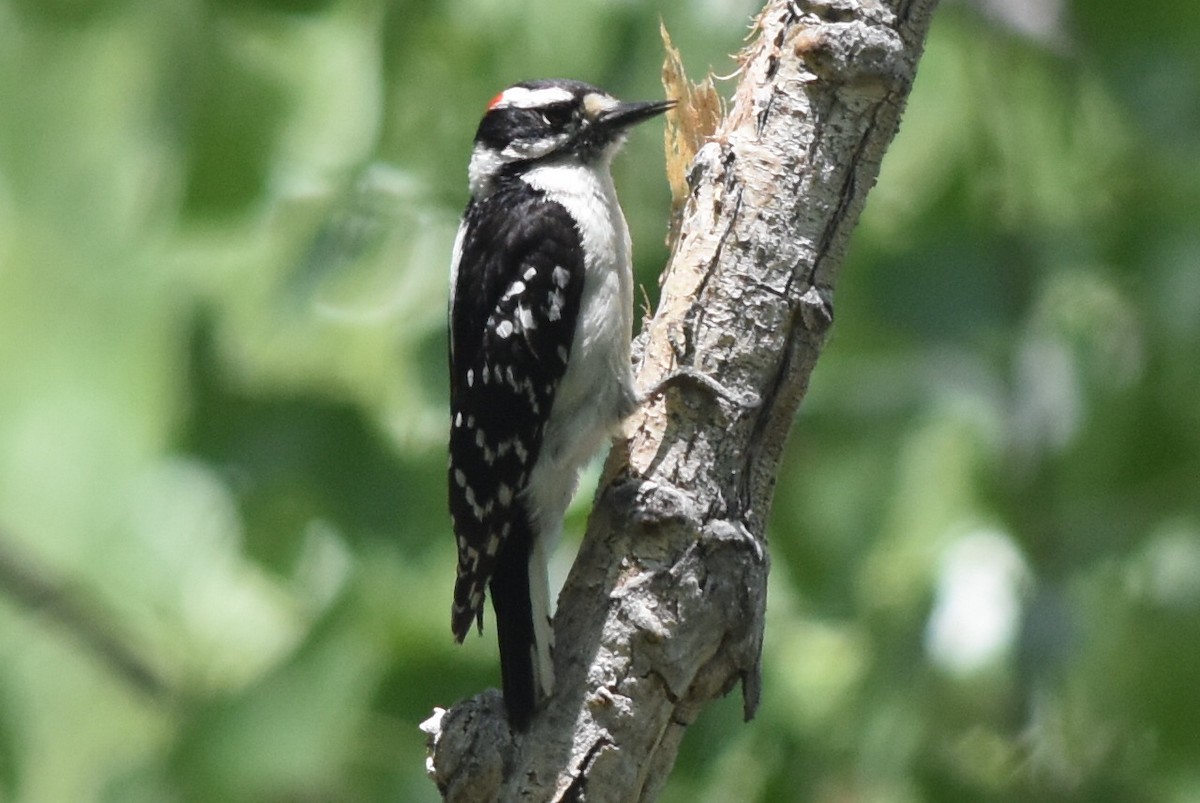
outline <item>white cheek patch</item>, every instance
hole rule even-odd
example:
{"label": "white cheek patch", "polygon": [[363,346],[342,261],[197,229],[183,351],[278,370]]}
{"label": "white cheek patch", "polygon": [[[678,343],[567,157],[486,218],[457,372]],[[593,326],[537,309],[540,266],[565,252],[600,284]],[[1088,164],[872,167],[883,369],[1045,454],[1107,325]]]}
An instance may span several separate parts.
{"label": "white cheek patch", "polygon": [[498,94],[488,105],[488,111],[500,108],[532,108],[541,107],[557,103],[573,101],[574,97],[570,91],[561,87],[546,87],[534,89],[523,87],[511,87]]}
{"label": "white cheek patch", "polygon": [[535,140],[514,142],[501,151],[501,156],[509,160],[521,160],[536,159],[546,155],[557,149],[566,137],[558,137],[546,137]]}
{"label": "white cheek patch", "polygon": [[476,146],[471,157],[468,170],[469,189],[474,197],[481,198],[491,193],[491,180],[505,164],[505,159],[495,151],[484,147]]}

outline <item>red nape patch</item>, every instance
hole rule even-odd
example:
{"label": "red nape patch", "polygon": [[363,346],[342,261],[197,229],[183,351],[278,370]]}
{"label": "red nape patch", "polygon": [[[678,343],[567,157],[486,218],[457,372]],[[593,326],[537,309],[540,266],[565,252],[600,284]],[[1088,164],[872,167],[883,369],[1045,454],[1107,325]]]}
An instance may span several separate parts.
{"label": "red nape patch", "polygon": [[502,102],[505,92],[503,91],[493,97],[489,102],[487,106],[487,110],[490,111]]}

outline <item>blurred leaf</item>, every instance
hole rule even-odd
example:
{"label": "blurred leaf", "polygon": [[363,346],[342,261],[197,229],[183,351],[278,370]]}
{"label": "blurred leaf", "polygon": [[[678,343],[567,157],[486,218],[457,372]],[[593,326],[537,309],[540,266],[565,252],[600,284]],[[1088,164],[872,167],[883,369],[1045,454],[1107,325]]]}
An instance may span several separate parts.
{"label": "blurred leaf", "polygon": [[175,115],[171,122],[178,127],[187,152],[185,171],[185,199],[187,211],[201,216],[236,213],[262,198],[287,104],[284,88],[278,82],[254,67],[236,50],[237,40],[206,28],[200,31],[208,37],[186,72],[186,77],[172,101]]}
{"label": "blurred leaf", "polygon": [[21,783],[19,752],[19,732],[16,728],[23,718],[11,701],[12,692],[7,678],[0,673],[0,799],[15,800]]}

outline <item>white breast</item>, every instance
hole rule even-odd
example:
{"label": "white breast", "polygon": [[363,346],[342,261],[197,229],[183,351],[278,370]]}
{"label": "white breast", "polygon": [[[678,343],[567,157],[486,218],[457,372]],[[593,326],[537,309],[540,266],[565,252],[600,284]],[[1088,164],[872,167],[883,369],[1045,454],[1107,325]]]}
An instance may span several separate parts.
{"label": "white breast", "polygon": [[579,228],[585,255],[585,277],[569,366],[555,394],[553,409],[530,485],[538,494],[528,500],[541,529],[557,528],[574,491],[578,470],[593,456],[632,407],[635,396],[630,358],[633,293],[630,240],[626,223],[606,164],[551,164],[531,169],[522,178],[568,210]]}

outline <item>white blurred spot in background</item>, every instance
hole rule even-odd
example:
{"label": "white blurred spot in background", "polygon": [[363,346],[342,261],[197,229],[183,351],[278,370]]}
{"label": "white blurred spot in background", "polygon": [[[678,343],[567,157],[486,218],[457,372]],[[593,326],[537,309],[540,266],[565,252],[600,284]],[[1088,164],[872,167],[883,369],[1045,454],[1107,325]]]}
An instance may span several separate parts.
{"label": "white blurred spot in background", "polygon": [[974,4],[983,15],[1019,34],[1050,47],[1062,46],[1067,42],[1066,23],[1066,10],[1064,0],[974,0]]}
{"label": "white blurred spot in background", "polygon": [[1029,574],[1026,562],[1015,544],[1005,533],[988,530],[975,530],[953,541],[940,556],[934,605],[926,630],[926,649],[932,662],[939,667],[957,674],[968,674],[987,667],[1005,655],[1012,646],[1018,630],[1022,607],[1021,595]]}

